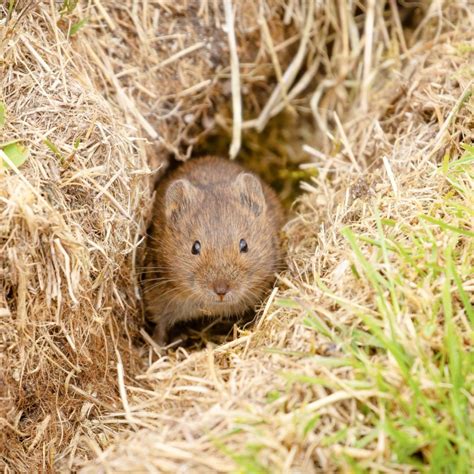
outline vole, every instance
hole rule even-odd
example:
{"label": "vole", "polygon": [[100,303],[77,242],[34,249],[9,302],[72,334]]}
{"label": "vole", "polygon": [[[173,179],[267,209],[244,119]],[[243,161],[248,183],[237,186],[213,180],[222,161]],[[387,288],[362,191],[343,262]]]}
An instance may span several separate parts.
{"label": "vole", "polygon": [[147,317],[156,323],[154,338],[161,345],[166,344],[168,331],[175,323],[205,316],[224,317],[241,315],[258,303],[272,284],[282,261],[280,233],[284,217],[282,207],[274,191],[254,174],[249,172],[238,164],[227,159],[215,157],[204,157],[189,160],[173,171],[157,185],[149,233],[144,284],[144,303]]}

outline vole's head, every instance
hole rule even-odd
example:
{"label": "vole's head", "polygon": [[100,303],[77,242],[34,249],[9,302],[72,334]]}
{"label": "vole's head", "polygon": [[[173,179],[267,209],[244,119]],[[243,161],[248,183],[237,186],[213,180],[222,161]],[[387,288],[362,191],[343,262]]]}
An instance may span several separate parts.
{"label": "vole's head", "polygon": [[169,275],[184,297],[208,314],[221,314],[241,312],[258,301],[276,269],[278,239],[270,222],[264,193],[258,178],[249,173],[241,173],[227,184],[198,187],[185,179],[176,180],[168,186],[164,201],[166,224],[163,253],[166,257]]}

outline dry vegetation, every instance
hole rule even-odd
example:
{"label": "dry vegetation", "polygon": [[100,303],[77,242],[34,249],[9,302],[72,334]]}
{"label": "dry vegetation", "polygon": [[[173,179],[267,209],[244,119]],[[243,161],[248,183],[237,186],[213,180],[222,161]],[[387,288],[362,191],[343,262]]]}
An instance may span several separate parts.
{"label": "dry vegetation", "polygon": [[[398,5],[394,0],[357,2],[343,0],[235,2],[235,49],[229,47],[229,31],[221,1],[95,1],[87,2],[4,2],[0,10],[0,463],[5,472],[65,471],[100,472],[320,472],[343,471],[408,472],[415,471],[470,472],[474,455],[474,364],[472,353],[474,314],[474,150],[473,146],[474,13],[465,0]],[[153,344],[141,328],[137,266],[146,218],[150,176],[172,156],[185,160],[193,152],[226,149],[242,137],[242,158],[258,171],[272,163],[275,181],[306,179],[287,228],[288,265],[252,327],[236,328],[231,336],[203,340],[195,333],[195,344],[164,351]],[[23,164],[6,144],[14,140],[26,159]],[[238,91],[242,94],[243,115],[232,113]],[[240,78],[230,64],[231,53],[238,55]]]}

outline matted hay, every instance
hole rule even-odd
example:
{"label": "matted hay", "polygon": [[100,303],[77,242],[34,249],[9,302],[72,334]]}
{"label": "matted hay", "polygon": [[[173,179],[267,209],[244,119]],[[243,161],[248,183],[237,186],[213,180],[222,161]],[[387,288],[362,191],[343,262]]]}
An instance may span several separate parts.
{"label": "matted hay", "polygon": [[[381,3],[372,10],[375,29],[368,29],[362,10],[356,19],[338,14],[337,2],[318,2],[305,58],[298,71],[306,71],[320,54],[324,61],[301,86],[300,93],[309,85],[316,94],[297,94],[289,99],[299,115],[315,114],[318,148],[306,149],[320,175],[305,186],[306,193],[297,206],[299,216],[288,225],[289,263],[255,328],[237,332],[235,341],[201,350],[161,352],[152,346],[133,345],[140,318],[136,306],[136,280],[133,268],[148,193],[145,137],[157,152],[152,167],[163,161],[163,150],[185,159],[201,135],[214,131],[217,123],[230,133],[228,49],[211,1],[185,4],[93,1],[60,18],[55,4],[19,11],[2,38],[2,101],[7,104],[7,120],[0,141],[21,139],[32,153],[19,174],[9,171],[0,178],[2,296],[2,388],[7,391],[3,408],[2,455],[7,471],[62,470],[104,471],[229,472],[245,466],[248,472],[267,465],[273,472],[306,472],[347,469],[346,458],[361,460],[366,469],[408,470],[393,457],[390,445],[382,433],[360,448],[358,441],[373,432],[373,419],[364,414],[368,408],[382,418],[381,397],[371,379],[360,389],[357,368],[345,365],[342,349],[354,330],[365,328],[353,305],[375,312],[373,288],[355,275],[362,273],[340,231],[346,224],[368,235],[377,235],[372,205],[376,201],[384,217],[411,221],[434,206],[447,185],[433,165],[443,152],[458,153],[460,142],[472,140],[472,104],[469,100],[472,54],[457,46],[472,39],[470,12],[462,1],[425,11],[418,31],[415,26],[402,37],[396,15]],[[278,79],[270,48],[261,47],[264,28],[246,2],[238,3],[252,27],[238,31],[241,60],[258,45],[261,49],[247,64],[245,108],[263,121],[248,124],[251,128],[266,123],[265,105]],[[282,2],[261,2],[276,45],[287,40],[293,56],[300,41],[305,8],[297,1],[285,10]],[[212,75],[215,65],[202,54],[202,46],[180,57],[178,53],[202,40],[210,35],[224,65],[218,80]],[[384,368],[384,375],[409,398],[394,360],[375,353],[366,362]],[[176,34],[177,46],[153,49],[147,41],[161,25],[160,36]],[[66,38],[69,27],[87,15],[90,24],[71,39]],[[399,329],[409,347],[414,324],[406,315]],[[284,47],[278,56],[283,74],[293,59]],[[432,339],[424,341],[426,351],[436,351],[441,325]],[[308,314],[318,315],[318,331],[303,322]],[[343,442],[333,437],[346,426],[352,426]],[[312,377],[330,379],[331,385],[307,383]],[[428,292],[412,297],[422,304],[434,296]],[[156,11],[177,21],[157,22]],[[378,47],[364,49],[368,33]],[[283,93],[273,110],[289,104]],[[331,333],[340,333],[340,345],[332,344]],[[204,31],[194,19],[204,20],[211,17]],[[188,42],[178,42],[181,30],[186,30]],[[363,248],[368,259],[376,259],[370,247]],[[321,36],[318,20],[328,27]],[[314,283],[322,279],[328,293]],[[339,120],[327,110],[338,110]]]}

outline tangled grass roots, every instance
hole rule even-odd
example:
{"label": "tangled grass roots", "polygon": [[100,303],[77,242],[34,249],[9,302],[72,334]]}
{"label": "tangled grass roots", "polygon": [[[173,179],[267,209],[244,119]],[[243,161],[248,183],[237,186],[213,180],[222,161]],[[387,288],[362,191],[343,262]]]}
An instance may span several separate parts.
{"label": "tangled grass roots", "polygon": [[234,340],[202,350],[162,352],[151,344],[135,344],[140,324],[134,263],[147,212],[149,174],[161,164],[166,151],[185,159],[205,136],[220,130],[231,135],[229,50],[223,10],[212,2],[117,2],[97,0],[89,4],[16,4],[13,12],[0,6],[0,106],[6,104],[6,118],[0,126],[0,144],[18,139],[30,152],[21,170],[0,171],[0,305],[1,365],[0,459],[6,472],[46,470],[204,472],[305,472],[362,469],[395,472],[420,469],[424,463],[467,470],[472,457],[473,369],[467,348],[472,341],[473,240],[472,227],[474,149],[460,145],[472,142],[473,116],[472,90],[473,62],[472,11],[460,0],[445,5],[430,1],[409,16],[393,2],[369,2],[359,10],[339,1],[306,2],[236,2],[236,29],[244,110],[243,131],[262,129],[274,115],[285,109],[318,126],[307,146],[308,169],[318,169],[296,206],[298,214],[288,225],[289,267],[266,302],[252,331],[238,330]]}

